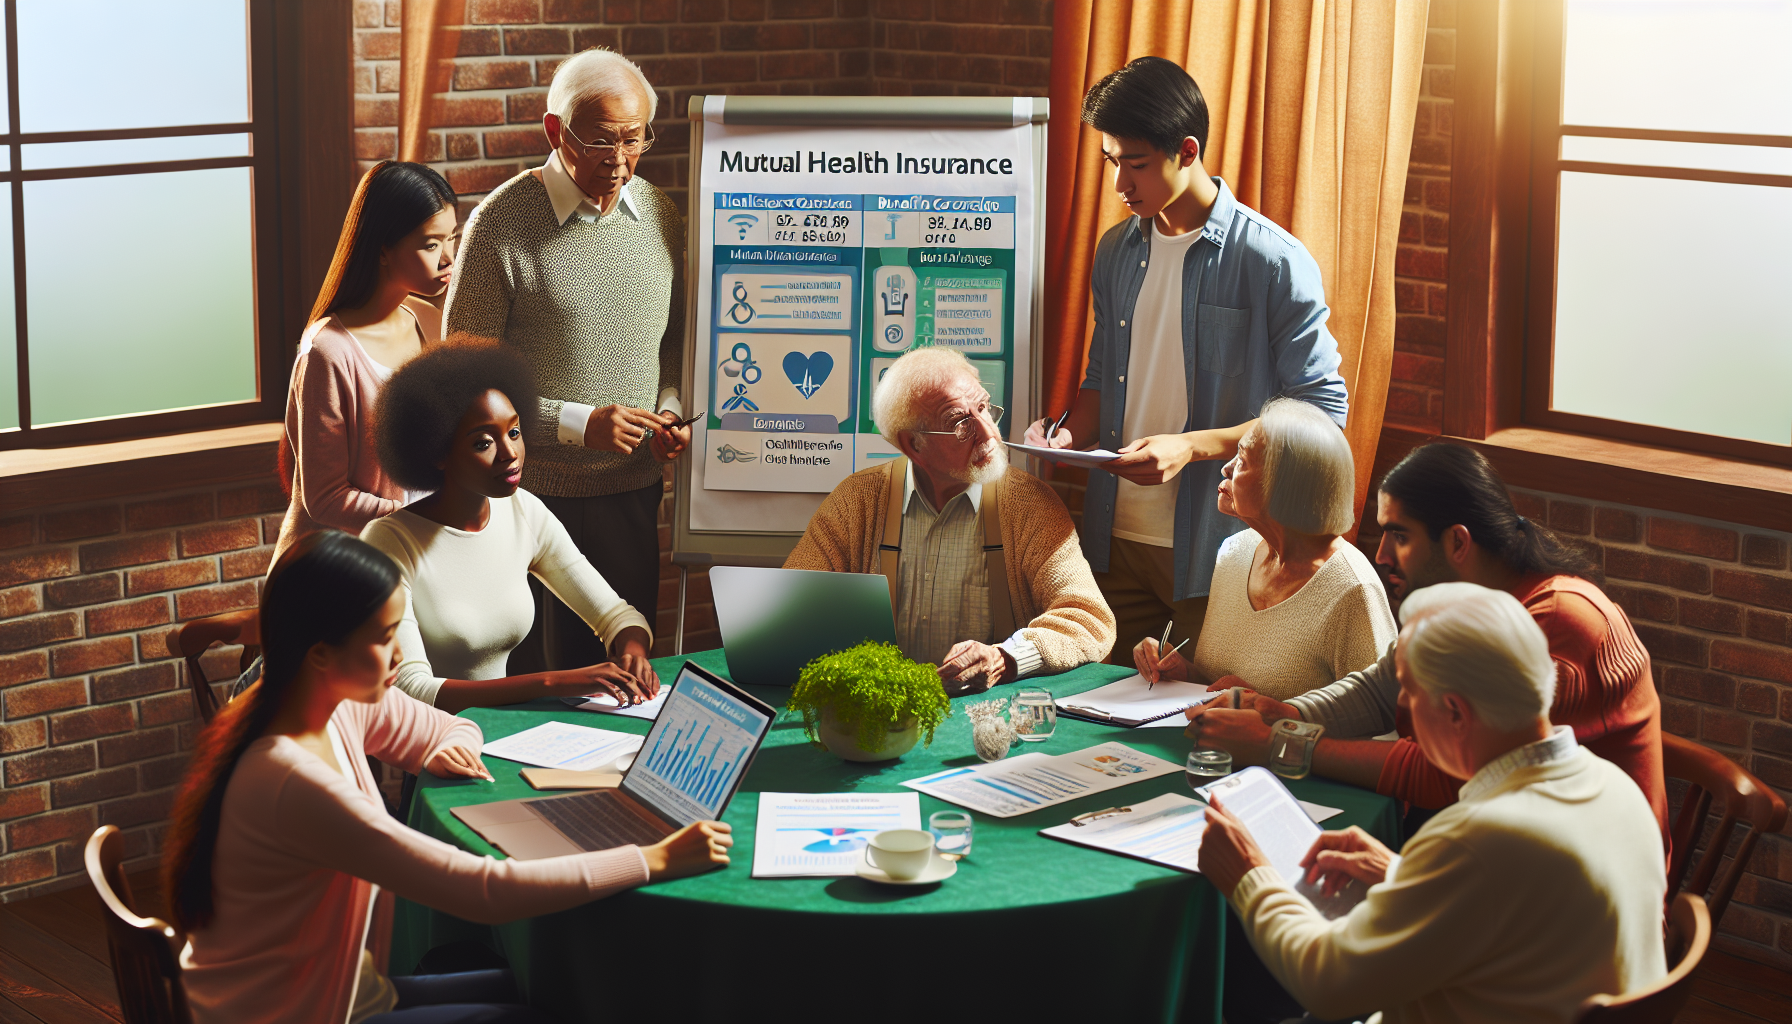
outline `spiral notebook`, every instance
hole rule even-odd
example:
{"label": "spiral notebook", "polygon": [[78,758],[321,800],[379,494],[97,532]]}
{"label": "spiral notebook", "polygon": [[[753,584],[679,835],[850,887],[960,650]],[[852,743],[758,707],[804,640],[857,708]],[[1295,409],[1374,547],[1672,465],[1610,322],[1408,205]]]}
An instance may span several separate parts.
{"label": "spiral notebook", "polygon": [[1131,728],[1146,725],[1181,714],[1188,709],[1227,695],[1227,690],[1209,691],[1205,685],[1178,681],[1160,681],[1153,688],[1141,675],[1135,674],[1110,684],[1077,694],[1059,698],[1055,702],[1060,714],[1089,721]]}

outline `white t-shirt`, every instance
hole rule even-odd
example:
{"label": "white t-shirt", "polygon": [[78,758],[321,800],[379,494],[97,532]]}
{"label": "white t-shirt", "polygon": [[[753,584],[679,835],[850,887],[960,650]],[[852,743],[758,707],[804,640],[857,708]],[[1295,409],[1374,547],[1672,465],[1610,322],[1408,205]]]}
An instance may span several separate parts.
{"label": "white t-shirt", "polygon": [[[1202,235],[1199,230],[1166,237],[1153,227],[1148,270],[1135,304],[1126,372],[1126,403],[1122,435],[1125,445],[1145,436],[1183,431],[1187,421],[1188,372],[1185,364],[1182,335],[1184,262],[1191,244]],[[1176,480],[1147,487],[1119,479],[1112,533],[1114,537],[1166,548],[1174,547],[1174,524],[1178,488]]]}

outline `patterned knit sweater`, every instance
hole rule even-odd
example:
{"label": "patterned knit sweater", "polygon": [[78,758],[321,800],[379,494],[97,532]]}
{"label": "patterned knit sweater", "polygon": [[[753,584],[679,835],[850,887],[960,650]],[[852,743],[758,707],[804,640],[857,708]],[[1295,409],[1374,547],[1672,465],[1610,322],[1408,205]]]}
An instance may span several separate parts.
{"label": "patterned knit sweater", "polygon": [[[1036,477],[1012,467],[1001,481],[1001,532],[1015,621],[1028,623],[1020,631],[1037,646],[1046,673],[1056,673],[1106,658],[1115,640],[1115,619],[1096,585],[1068,513],[1058,495]],[[784,564],[784,568],[863,573],[878,573],[878,550],[884,527],[892,462],[857,472],[839,484],[816,511],[799,543]]]}
{"label": "patterned knit sweater", "polygon": [[445,309],[444,335],[496,339],[519,349],[532,363],[541,394],[540,413],[529,436],[523,486],[539,494],[573,498],[621,493],[652,485],[662,474],[648,444],[629,455],[603,452],[559,443],[557,427],[563,401],[599,406],[618,404],[652,410],[661,388],[680,386],[684,340],[684,227],[676,206],[657,188],[637,176],[627,186],[639,220],[620,209],[594,222],[571,216],[560,224],[538,169],[522,172],[490,193],[468,219]]}

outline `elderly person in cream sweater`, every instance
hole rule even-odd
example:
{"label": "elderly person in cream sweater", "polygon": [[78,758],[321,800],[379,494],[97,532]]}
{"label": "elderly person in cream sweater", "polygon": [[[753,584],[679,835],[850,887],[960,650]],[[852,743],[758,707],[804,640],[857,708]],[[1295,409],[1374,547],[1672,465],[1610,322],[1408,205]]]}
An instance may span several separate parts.
{"label": "elderly person in cream sweater", "polygon": [[1658,981],[1666,972],[1662,925],[1666,873],[1657,824],[1647,799],[1624,771],[1577,745],[1573,730],[1549,721],[1556,673],[1546,638],[1525,607],[1509,593],[1454,581],[1419,590],[1402,603],[1403,628],[1395,655],[1400,697],[1425,756],[1463,783],[1460,801],[1431,818],[1396,855],[1359,829],[1323,833],[1303,862],[1311,880],[1332,892],[1354,878],[1371,885],[1364,901],[1338,920],[1327,921],[1270,866],[1245,828],[1216,801],[1209,812],[1198,865],[1234,907],[1254,949],[1277,980],[1314,1015],[1332,1020],[1382,1010],[1385,1022],[1571,1021],[1580,1002],[1591,995],[1630,992]]}
{"label": "elderly person in cream sweater", "polygon": [[1242,521],[1247,528],[1225,540],[1220,549],[1199,638],[1190,660],[1175,652],[1161,658],[1157,640],[1148,637],[1134,648],[1134,661],[1146,679],[1193,680],[1218,688],[1249,684],[1255,691],[1284,700],[1326,685],[1374,659],[1395,638],[1396,626],[1383,588],[1370,561],[1343,536],[1354,523],[1354,459],[1342,432],[1327,415],[1306,402],[1273,398],[1239,444],[1236,456],[1224,467],[1217,497],[1218,511]]}
{"label": "elderly person in cream sweater", "polygon": [[1070,516],[1056,493],[1032,475],[1009,465],[997,425],[1001,416],[968,359],[950,348],[923,348],[902,356],[885,372],[873,396],[873,416],[879,432],[904,455],[850,476],[833,490],[814,515],[784,568],[884,574],[890,582],[899,645],[910,659],[935,663],[948,692],[958,696],[1040,672],[1058,673],[1106,657],[1114,642],[1115,621],[1081,552]]}

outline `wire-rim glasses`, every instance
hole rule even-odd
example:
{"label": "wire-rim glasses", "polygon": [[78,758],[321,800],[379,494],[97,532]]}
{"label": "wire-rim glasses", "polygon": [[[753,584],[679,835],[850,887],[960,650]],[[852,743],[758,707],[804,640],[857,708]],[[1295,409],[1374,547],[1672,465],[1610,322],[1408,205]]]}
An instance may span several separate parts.
{"label": "wire-rim glasses", "polygon": [[589,144],[577,136],[566,122],[561,121],[561,133],[573,141],[584,151],[600,159],[608,159],[619,154],[626,158],[637,158],[651,148],[656,140],[650,123],[642,126],[643,137],[616,141],[604,140]]}
{"label": "wire-rim glasses", "polygon": [[958,442],[968,442],[975,436],[977,419],[985,416],[992,427],[998,425],[1005,412],[1005,408],[994,405],[988,405],[982,409],[965,416],[954,423],[951,431],[925,430],[918,430],[914,433],[922,434],[954,437]]}

